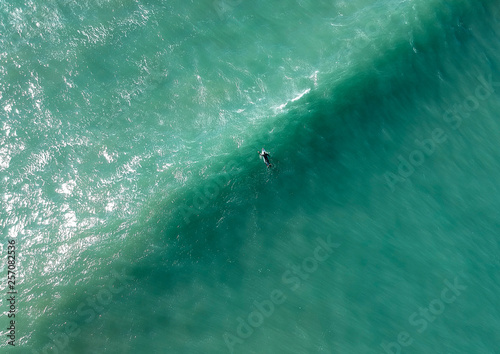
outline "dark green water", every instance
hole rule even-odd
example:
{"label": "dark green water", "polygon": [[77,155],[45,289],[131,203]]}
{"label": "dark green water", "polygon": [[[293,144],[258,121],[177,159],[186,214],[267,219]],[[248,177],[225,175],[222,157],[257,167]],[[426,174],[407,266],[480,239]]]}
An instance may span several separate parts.
{"label": "dark green water", "polygon": [[[6,273],[8,240],[17,241],[16,347],[8,344],[7,280],[2,281],[2,352],[41,353],[496,353],[500,337],[499,290],[500,142],[500,7],[491,1],[314,1],[278,2],[223,0],[212,3],[124,1],[72,2],[0,2],[0,183],[3,269]],[[265,146],[274,167],[268,170],[255,152]]]}

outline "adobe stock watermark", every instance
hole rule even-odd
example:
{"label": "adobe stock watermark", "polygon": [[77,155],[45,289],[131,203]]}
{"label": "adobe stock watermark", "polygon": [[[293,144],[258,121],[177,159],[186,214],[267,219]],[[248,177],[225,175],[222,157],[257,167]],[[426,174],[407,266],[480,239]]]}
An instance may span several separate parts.
{"label": "adobe stock watermark", "polygon": [[[233,353],[236,344],[243,344],[245,339],[247,339],[253,334],[256,329],[264,324],[266,318],[271,317],[275,311],[276,307],[283,304],[287,298],[284,291],[277,288],[271,291],[268,299],[253,302],[254,311],[250,312],[245,318],[239,317],[235,318],[237,323],[235,330],[235,334],[226,332],[222,336],[229,351]],[[304,258],[301,264],[289,266],[284,272],[281,277],[283,285],[288,287],[289,291],[295,292],[300,288],[303,282],[309,279],[310,275],[318,269],[319,264],[327,260],[330,256],[341,244],[333,242],[331,235],[324,240],[319,237],[316,241],[318,245],[313,251],[311,256]]]}
{"label": "adobe stock watermark", "polygon": [[[428,328],[429,324],[435,321],[437,317],[443,313],[448,305],[452,305],[467,287],[456,276],[452,282],[446,279],[444,281],[444,286],[438,297],[430,301],[426,307],[420,307],[417,312],[413,312],[408,318],[409,325],[414,326],[417,333],[423,333]],[[402,348],[411,346],[414,342],[414,339],[409,331],[402,331],[398,333],[396,341],[390,342],[389,343],[382,341],[381,346],[386,354],[399,354],[402,352]]]}
{"label": "adobe stock watermark", "polygon": [[[79,319],[88,324],[94,321],[104,311],[104,307],[110,304],[115,296],[121,293],[130,285],[134,278],[125,274],[123,270],[121,274],[112,269],[112,275],[105,287],[96,292],[95,294],[87,297],[85,301],[81,302],[77,307],[76,311]],[[41,348],[40,351],[33,349],[32,354],[52,354],[65,353],[70,340],[80,334],[81,330],[76,322],[69,321],[64,323],[64,330],[57,334],[48,334],[50,342]]]}
{"label": "adobe stock watermark", "polygon": [[222,21],[228,18],[228,13],[232,12],[234,8],[241,4],[244,0],[216,0],[212,3],[219,17]]}
{"label": "adobe stock watermark", "polygon": [[366,23],[363,30],[358,30],[359,36],[355,39],[351,45],[354,49],[359,50],[365,49],[373,40],[377,36],[379,35],[381,31],[380,24],[373,21],[369,21],[371,22]]}
{"label": "adobe stock watermark", "polygon": [[[396,184],[405,181],[411,177],[418,167],[422,165],[427,159],[434,154],[438,146],[447,140],[448,136],[444,129],[435,128],[427,139],[419,140],[415,140],[416,149],[412,150],[405,159],[401,154],[397,158],[399,163],[395,172],[386,171],[383,176],[388,187],[394,193]],[[442,117],[445,123],[449,125],[453,131],[461,127],[464,119],[470,117],[471,113],[478,109],[481,101],[487,100],[495,91],[495,87],[500,87],[500,82],[492,81],[492,77],[490,73],[487,80],[483,75],[476,78],[479,82],[474,91],[474,94],[466,97],[460,104],[456,104],[451,108],[446,110]]]}

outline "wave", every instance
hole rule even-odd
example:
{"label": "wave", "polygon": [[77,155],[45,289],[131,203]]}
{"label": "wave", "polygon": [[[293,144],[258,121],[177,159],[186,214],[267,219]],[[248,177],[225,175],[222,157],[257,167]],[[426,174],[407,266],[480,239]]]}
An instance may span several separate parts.
{"label": "wave", "polygon": [[[199,338],[210,336],[196,331],[194,322],[202,320],[205,313],[202,309],[195,311],[192,322],[177,318],[175,306],[188,307],[188,302],[173,296],[179,294],[203,309],[208,289],[213,292],[209,301],[220,301],[235,289],[245,289],[243,279],[248,272],[259,272],[256,264],[249,265],[248,258],[255,257],[265,263],[266,249],[286,245],[286,236],[279,229],[290,230],[303,208],[309,209],[308,215],[323,215],[326,207],[350,205],[354,194],[368,203],[369,181],[381,177],[371,169],[375,163],[382,172],[394,162],[384,159],[388,151],[397,151],[413,130],[439,119],[448,101],[466,94],[455,84],[463,80],[471,86],[482,70],[496,71],[498,47],[486,41],[499,9],[486,1],[436,2],[428,13],[419,14],[419,20],[395,38],[373,40],[379,50],[365,59],[363,49],[356,54],[359,58],[347,71],[318,74],[319,86],[304,91],[286,104],[287,110],[249,130],[240,146],[201,164],[200,172],[178,187],[169,190],[167,195],[154,195],[135,220],[124,230],[117,224],[108,225],[105,231],[115,235],[115,246],[103,249],[96,245],[88,248],[79,256],[83,264],[74,268],[72,274],[85,273],[84,263],[90,259],[103,260],[78,284],[72,285],[74,296],[60,300],[52,306],[51,311],[33,321],[29,345],[36,349],[65,338],[60,333],[64,323],[71,321],[82,334],[64,344],[73,352],[89,352],[99,343],[109,352],[138,349],[140,345],[155,349],[155,344],[146,340],[152,323],[164,330],[185,323]],[[116,275],[112,270],[128,278],[125,290],[115,295],[104,316],[124,316],[124,324],[105,322],[90,317],[90,304]],[[274,169],[267,170],[255,152],[263,146],[271,153]],[[186,347],[185,338],[171,336],[171,350],[178,352]],[[227,323],[209,318],[207,323],[222,334]],[[103,337],[91,342],[86,336],[95,334],[97,326]],[[130,308],[130,303],[143,308],[149,315],[139,319],[140,308]],[[220,349],[221,341],[209,341],[209,346]],[[111,348],[106,338],[117,334]],[[329,223],[328,217],[308,222]],[[121,348],[119,342],[126,339]]]}

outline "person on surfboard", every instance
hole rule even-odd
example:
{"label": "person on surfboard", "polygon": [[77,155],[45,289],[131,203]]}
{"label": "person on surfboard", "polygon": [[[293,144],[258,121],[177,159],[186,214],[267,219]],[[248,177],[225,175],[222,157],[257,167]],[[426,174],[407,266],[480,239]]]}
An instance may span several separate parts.
{"label": "person on surfboard", "polygon": [[270,155],[263,147],[261,153],[259,150],[258,152],[260,156],[261,157],[262,157],[268,168],[272,166],[269,160]]}

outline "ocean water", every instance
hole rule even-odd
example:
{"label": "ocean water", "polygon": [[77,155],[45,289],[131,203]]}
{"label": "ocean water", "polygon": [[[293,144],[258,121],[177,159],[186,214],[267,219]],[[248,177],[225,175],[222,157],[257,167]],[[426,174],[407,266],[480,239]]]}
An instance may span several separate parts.
{"label": "ocean water", "polygon": [[[10,353],[500,353],[500,276],[500,4],[490,0],[372,0],[214,1],[0,0],[0,130],[1,330],[0,352]],[[9,242],[15,242],[15,305],[12,309],[7,279]],[[265,146],[274,167],[268,169],[255,152]]]}

